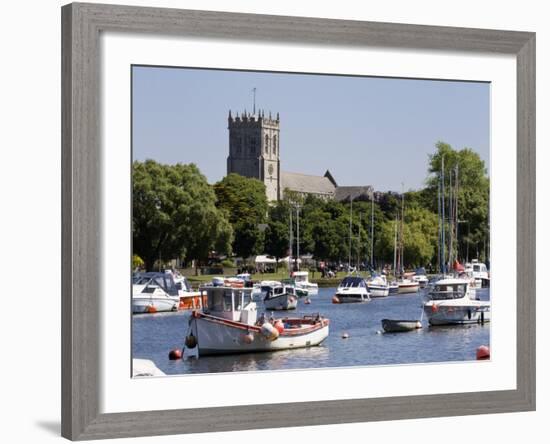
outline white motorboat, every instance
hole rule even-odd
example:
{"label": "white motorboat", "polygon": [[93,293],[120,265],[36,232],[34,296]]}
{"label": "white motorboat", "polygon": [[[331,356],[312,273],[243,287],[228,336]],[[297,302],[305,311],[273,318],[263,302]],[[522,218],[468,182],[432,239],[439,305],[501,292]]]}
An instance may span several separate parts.
{"label": "white motorboat", "polygon": [[424,288],[428,285],[429,281],[428,277],[426,276],[426,272],[424,268],[417,268],[419,269],[415,270],[415,274],[412,276],[412,280],[419,283],[419,288]]}
{"label": "white motorboat", "polygon": [[443,278],[433,283],[428,293],[428,299],[424,304],[424,311],[431,325],[483,323],[490,320],[490,302],[476,299],[476,291],[470,284],[469,280],[454,278]]}
{"label": "white motorboat", "polygon": [[415,280],[405,278],[397,282],[398,288],[398,294],[413,293],[418,292],[418,290],[420,286],[419,282],[413,281]]}
{"label": "white motorboat", "polygon": [[180,303],[180,293],[171,274],[159,272],[150,272],[140,274],[133,279],[132,292],[132,313],[153,313],[160,312],[177,311]]}
{"label": "white motorboat", "polygon": [[207,294],[208,305],[202,310],[194,311],[189,321],[189,328],[185,342],[184,355],[207,355],[270,351],[317,346],[329,335],[329,321],[318,314],[294,318],[268,319],[263,315],[257,320],[257,304],[251,300],[251,288],[227,286],[217,287],[210,286],[202,288]]}
{"label": "white motorboat", "polygon": [[472,278],[475,284],[475,288],[489,287],[490,277],[486,265],[474,259],[471,263],[466,263],[464,271],[466,275]]}
{"label": "white motorboat", "polygon": [[365,279],[361,277],[347,276],[340,282],[333,300],[334,303],[345,303],[370,302],[370,296]]}
{"label": "white motorboat", "polygon": [[384,297],[388,296],[390,291],[390,287],[384,275],[375,275],[367,281],[367,288],[371,298],[380,297]]}
{"label": "white motorboat", "polygon": [[267,294],[272,288],[276,287],[281,286],[281,282],[279,281],[268,280],[264,280],[260,282],[260,284],[261,292]]}
{"label": "white motorboat", "polygon": [[271,288],[268,292],[264,299],[264,305],[267,310],[291,310],[297,308],[298,300],[299,297],[296,292],[297,291],[295,287],[291,285],[279,285]]}
{"label": "white motorboat", "polygon": [[318,284],[309,282],[309,273],[306,271],[295,271],[290,275],[294,280],[296,286],[303,289],[307,290],[309,295],[313,295],[318,294]]}

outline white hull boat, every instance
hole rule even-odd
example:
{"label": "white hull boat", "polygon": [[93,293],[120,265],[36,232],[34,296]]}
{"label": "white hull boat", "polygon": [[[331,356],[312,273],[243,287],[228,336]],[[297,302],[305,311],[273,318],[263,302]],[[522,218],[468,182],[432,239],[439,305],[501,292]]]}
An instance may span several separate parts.
{"label": "white hull boat", "polygon": [[267,310],[292,310],[297,308],[298,300],[294,287],[288,286],[283,286],[275,287],[270,291],[268,292],[264,299],[264,305]]}
{"label": "white hull boat", "polygon": [[431,325],[467,324],[480,323],[484,323],[490,321],[490,302],[477,300],[475,290],[471,285],[469,281],[464,279],[452,279],[446,278],[435,282],[428,293],[428,300],[424,305],[424,311]]}
{"label": "white hull boat", "polygon": [[318,284],[309,282],[309,275],[307,271],[294,271],[291,276],[294,280],[296,287],[307,290],[309,295],[314,295],[318,294]]}
{"label": "white hull boat", "polygon": [[403,279],[402,281],[398,281],[397,286],[398,284],[398,293],[401,294],[410,293],[414,293],[418,292],[419,288],[419,283],[409,279]]}
{"label": "white hull boat", "polygon": [[333,299],[333,303],[353,303],[370,302],[370,296],[365,279],[357,277],[348,276],[342,280]]}
{"label": "white hull boat", "polygon": [[132,313],[138,314],[162,312],[177,311],[180,303],[180,292],[177,287],[171,274],[156,272],[144,273],[136,277],[133,282],[132,289]]}
{"label": "white hull boat", "polygon": [[367,282],[367,288],[371,298],[382,297],[387,297],[389,294],[390,288],[386,280],[385,276],[375,276]]}
{"label": "white hull boat", "polygon": [[189,328],[185,343],[184,355],[191,355],[196,356],[285,350],[290,349],[316,346],[326,339],[329,333],[329,320],[319,315],[304,316],[300,318],[266,319],[263,314],[258,321],[256,304],[251,300],[251,290],[246,288],[218,287],[204,287],[207,293],[208,307],[200,311],[194,311],[189,321]]}

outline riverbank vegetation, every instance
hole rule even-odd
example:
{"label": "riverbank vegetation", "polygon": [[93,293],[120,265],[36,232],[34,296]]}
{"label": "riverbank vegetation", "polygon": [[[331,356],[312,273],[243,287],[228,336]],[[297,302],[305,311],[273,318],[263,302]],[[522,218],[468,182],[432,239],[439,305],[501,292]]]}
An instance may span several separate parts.
{"label": "riverbank vegetation", "polygon": [[[154,262],[178,258],[187,262],[204,263],[213,257],[250,257],[264,253],[279,259],[289,255],[289,228],[291,224],[296,237],[298,215],[300,234],[299,254],[311,254],[315,260],[328,263],[360,265],[377,268],[393,262],[395,233],[401,217],[401,194],[393,192],[379,194],[373,204],[366,196],[350,203],[286,193],[283,200],[267,203],[263,182],[231,174],[211,186],[195,164],[164,165],[148,160],[133,163],[133,253],[143,259],[145,269],[152,269]],[[456,256],[464,261],[473,257],[487,262],[489,247],[489,180],[484,162],[472,149],[456,150],[446,143],[439,142],[427,160],[427,176],[424,189],[405,191],[403,225],[404,263],[407,267],[436,266],[438,251],[438,185],[441,175],[458,177],[458,222]],[[371,246],[375,264],[370,264]],[[297,251],[294,237],[293,254]]]}

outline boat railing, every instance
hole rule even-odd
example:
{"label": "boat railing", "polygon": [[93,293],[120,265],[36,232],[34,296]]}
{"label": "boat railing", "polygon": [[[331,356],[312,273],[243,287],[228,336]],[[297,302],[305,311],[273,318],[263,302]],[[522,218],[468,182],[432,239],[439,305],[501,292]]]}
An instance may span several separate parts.
{"label": "boat railing", "polygon": [[459,299],[464,298],[465,294],[463,292],[457,291],[433,291],[428,294],[429,299],[434,300],[444,300]]}

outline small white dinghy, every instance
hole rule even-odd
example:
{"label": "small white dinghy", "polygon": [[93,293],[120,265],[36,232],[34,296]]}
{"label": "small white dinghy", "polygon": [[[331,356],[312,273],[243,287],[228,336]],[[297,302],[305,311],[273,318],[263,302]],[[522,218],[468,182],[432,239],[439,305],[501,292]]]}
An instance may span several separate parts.
{"label": "small white dinghy", "polygon": [[250,288],[228,286],[218,287],[202,287],[207,294],[207,305],[203,310],[194,311],[189,321],[189,328],[185,343],[184,356],[193,354],[194,356],[269,351],[316,346],[326,339],[329,333],[329,320],[318,314],[293,318],[287,317],[280,319],[267,319],[263,314],[258,320],[256,303],[252,301]]}

